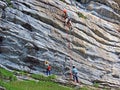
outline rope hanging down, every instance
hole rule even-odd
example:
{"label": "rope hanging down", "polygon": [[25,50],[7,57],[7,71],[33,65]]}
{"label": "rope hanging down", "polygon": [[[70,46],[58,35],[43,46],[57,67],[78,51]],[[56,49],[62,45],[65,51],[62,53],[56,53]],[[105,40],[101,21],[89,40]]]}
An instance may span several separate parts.
{"label": "rope hanging down", "polygon": [[[72,52],[70,51],[71,47],[71,37],[69,37],[71,34],[72,28],[68,28],[70,29],[65,31],[67,31],[66,34],[67,32],[66,41],[68,41],[67,48],[68,46],[68,53],[70,56],[69,55],[70,66],[71,68],[73,65],[72,60],[71,55],[72,57]],[[70,67],[70,80],[71,78],[72,80],[72,72],[71,71],[72,71]],[[65,61],[66,63],[67,59],[65,56]]]}

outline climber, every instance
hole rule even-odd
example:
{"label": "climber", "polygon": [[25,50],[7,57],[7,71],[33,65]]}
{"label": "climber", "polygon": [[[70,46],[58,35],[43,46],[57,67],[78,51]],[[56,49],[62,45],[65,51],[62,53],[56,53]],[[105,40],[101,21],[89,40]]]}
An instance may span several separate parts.
{"label": "climber", "polygon": [[64,19],[68,18],[67,17],[67,10],[65,9],[63,9],[64,15]]}
{"label": "climber", "polygon": [[64,13],[65,25],[66,26],[70,29],[72,25],[71,21],[70,12],[69,14],[65,8],[63,11]]}
{"label": "climber", "polygon": [[46,70],[47,75],[50,75],[51,73],[51,65],[49,64]]}
{"label": "climber", "polygon": [[72,68],[72,73],[74,82],[75,82],[79,83],[78,78],[78,71],[75,67],[74,64]]}

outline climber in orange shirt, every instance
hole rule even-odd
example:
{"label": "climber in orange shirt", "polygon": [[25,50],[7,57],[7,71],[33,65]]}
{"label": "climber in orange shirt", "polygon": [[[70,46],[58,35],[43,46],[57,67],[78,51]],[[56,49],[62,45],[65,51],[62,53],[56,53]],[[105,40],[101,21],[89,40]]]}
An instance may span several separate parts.
{"label": "climber in orange shirt", "polygon": [[65,26],[69,26],[67,27],[70,28],[72,26],[71,21],[70,15],[68,13],[66,9],[63,9],[65,22]]}

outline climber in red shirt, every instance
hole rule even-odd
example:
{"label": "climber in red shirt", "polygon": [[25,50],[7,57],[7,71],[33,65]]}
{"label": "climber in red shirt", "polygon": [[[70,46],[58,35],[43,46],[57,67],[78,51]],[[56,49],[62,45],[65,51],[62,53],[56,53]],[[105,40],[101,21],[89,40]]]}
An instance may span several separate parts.
{"label": "climber in red shirt", "polygon": [[46,70],[47,75],[50,75],[51,73],[51,67],[50,63],[47,67],[47,72]]}

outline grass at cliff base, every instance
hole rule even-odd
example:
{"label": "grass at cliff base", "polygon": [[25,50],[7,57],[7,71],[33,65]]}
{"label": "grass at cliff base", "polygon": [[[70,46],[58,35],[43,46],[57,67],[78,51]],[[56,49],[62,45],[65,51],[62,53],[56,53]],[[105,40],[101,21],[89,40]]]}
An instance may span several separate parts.
{"label": "grass at cliff base", "polygon": [[[0,68],[0,86],[4,87],[5,89],[6,90],[101,90],[99,89],[95,89],[97,88],[93,89],[93,88],[84,86],[76,89],[76,87],[69,86],[65,86],[61,84],[55,82],[53,81],[57,78],[56,75],[44,76],[46,75],[36,74],[30,74],[23,71],[16,71],[12,72],[4,69],[2,68]],[[21,79],[16,77],[16,75],[18,76],[22,76],[22,77],[26,76],[32,79],[34,80],[26,79],[28,80]]]}
{"label": "grass at cliff base", "polygon": [[[56,78],[55,75],[53,75],[46,77],[43,75],[32,74],[31,77],[39,81],[27,80],[17,80],[16,76],[15,76],[14,72],[11,72],[2,68],[0,68],[0,86],[7,88],[5,89],[8,90],[73,90],[72,88],[64,86],[61,85],[52,81],[52,79],[55,79]],[[27,74],[23,72],[19,72],[19,75],[27,75]]]}
{"label": "grass at cliff base", "polygon": [[41,81],[37,82],[33,81],[15,81],[7,83],[3,82],[5,83],[2,82],[2,86],[3,86],[8,90],[74,90],[68,87],[62,86],[53,82],[47,81]]}

